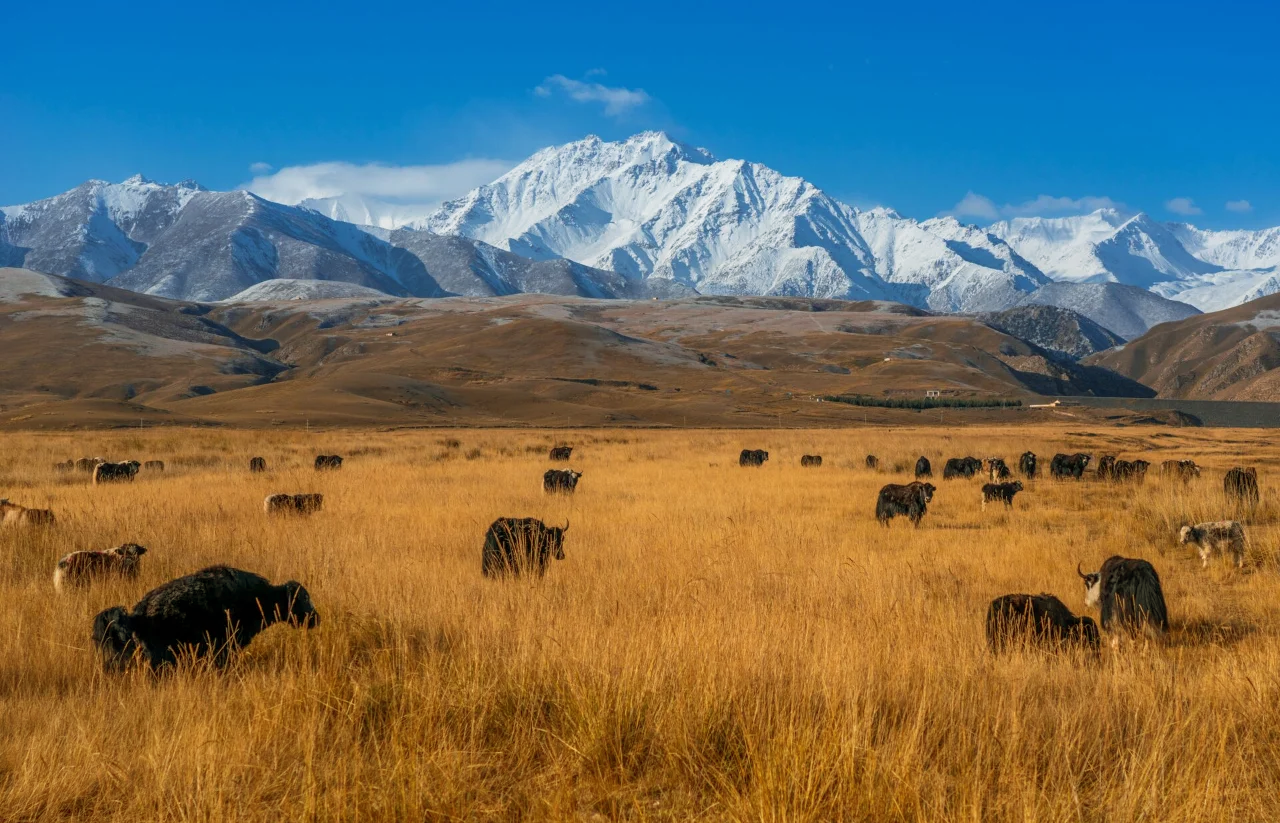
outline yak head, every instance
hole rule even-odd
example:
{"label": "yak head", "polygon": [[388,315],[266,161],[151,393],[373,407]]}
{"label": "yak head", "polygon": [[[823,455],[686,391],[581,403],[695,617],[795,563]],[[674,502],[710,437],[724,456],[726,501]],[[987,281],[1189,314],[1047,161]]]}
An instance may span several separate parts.
{"label": "yak head", "polygon": [[134,559],[138,558],[147,552],[147,548],[135,543],[126,543],[108,550],[109,553],[119,556]]}
{"label": "yak head", "polygon": [[288,612],[287,618],[277,613],[277,619],[285,619],[294,627],[312,628],[318,625],[320,621],[320,616],[313,604],[309,594],[305,587],[297,581],[290,580],[279,587],[283,591]]}
{"label": "yak head", "polygon": [[1084,582],[1085,590],[1085,604],[1094,608],[1098,607],[1101,601],[1101,573],[1092,573],[1086,574],[1081,569],[1081,564],[1078,563],[1077,572]]}
{"label": "yak head", "polygon": [[1013,489],[1018,492],[1023,491],[1024,487],[1021,481],[1014,481],[1012,485]]}
{"label": "yak head", "polygon": [[139,647],[130,627],[128,614],[123,607],[115,606],[100,612],[94,619],[91,638],[102,654],[104,666],[108,671],[122,671]]}
{"label": "yak head", "polygon": [[1184,545],[1194,540],[1195,530],[1193,526],[1188,525],[1182,527],[1179,532],[1179,544]]}
{"label": "yak head", "polygon": [[563,539],[569,528],[569,521],[566,519],[566,524],[563,528],[559,527],[549,527],[546,532],[546,542],[551,551],[553,559],[560,560],[566,559],[563,548]]}
{"label": "yak head", "polygon": [[921,487],[924,502],[930,503],[937,487],[930,483],[922,483],[920,489]]}

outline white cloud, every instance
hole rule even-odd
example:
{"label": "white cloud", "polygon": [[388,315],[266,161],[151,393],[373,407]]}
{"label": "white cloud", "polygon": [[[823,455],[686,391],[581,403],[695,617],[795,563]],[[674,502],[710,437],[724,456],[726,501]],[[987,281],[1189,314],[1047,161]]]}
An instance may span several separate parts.
{"label": "white cloud", "polygon": [[1086,196],[1078,198],[1058,197],[1043,194],[1033,199],[1017,204],[998,206],[988,197],[969,191],[966,196],[949,211],[943,212],[944,216],[969,217],[993,221],[1000,218],[1043,216],[1058,216],[1089,213],[1101,209],[1115,209],[1123,212],[1127,209],[1123,204],[1104,196]]}
{"label": "white cloud", "polygon": [[[534,89],[534,94],[541,97],[551,97],[558,93],[563,93],[577,103],[603,103],[605,115],[616,116],[647,103],[652,99],[643,89],[629,89],[622,87],[609,87],[597,82],[585,82],[572,79],[559,74],[548,77]],[[592,70],[592,74],[600,74],[603,70]]]}
{"label": "white cloud", "polygon": [[1057,197],[1042,194],[1036,198],[1017,205],[1005,205],[1001,210],[1002,215],[1010,217],[1060,215],[1089,213],[1101,209],[1111,209],[1124,210],[1123,205],[1106,196],[1087,196],[1079,198]]}
{"label": "white cloud", "polygon": [[1196,206],[1191,198],[1183,197],[1179,197],[1166,201],[1164,205],[1167,210],[1173,213],[1184,216],[1191,216],[1203,214],[1202,210]]}
{"label": "white cloud", "polygon": [[999,213],[995,203],[988,198],[971,191],[946,214],[958,217],[975,217],[987,220],[994,220],[998,218]]}
{"label": "white cloud", "polygon": [[250,172],[256,176],[266,174],[272,171],[274,167],[270,163],[262,162],[255,162],[249,166]]}
{"label": "white cloud", "polygon": [[1238,200],[1229,201],[1225,204],[1225,208],[1229,211],[1237,213],[1246,213],[1252,211],[1252,204],[1247,200],[1242,199]]}
{"label": "white cloud", "polygon": [[355,195],[359,197],[427,207],[460,196],[480,185],[490,182],[511,168],[515,164],[497,159],[468,159],[449,164],[408,166],[397,166],[378,163],[360,164],[329,162],[281,168],[273,173],[263,174],[253,167],[256,177],[239,187],[269,200],[291,205],[306,200]]}

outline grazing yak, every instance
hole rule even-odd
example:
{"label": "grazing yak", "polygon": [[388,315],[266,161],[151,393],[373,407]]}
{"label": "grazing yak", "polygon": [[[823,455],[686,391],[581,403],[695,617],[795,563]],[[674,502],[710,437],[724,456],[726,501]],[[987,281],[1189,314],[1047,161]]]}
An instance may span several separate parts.
{"label": "grazing yak", "polygon": [[981,490],[982,496],[982,508],[985,509],[988,502],[1001,502],[1007,507],[1012,507],[1014,498],[1017,493],[1023,490],[1023,484],[1019,481],[999,483],[990,483],[984,484]]}
{"label": "grazing yak", "polygon": [[338,455],[317,455],[314,464],[315,470],[320,471],[328,471],[341,469],[343,464],[343,458]]}
{"label": "grazing yak", "polygon": [[1028,451],[1022,454],[1019,461],[1019,469],[1027,479],[1035,479],[1037,472],[1037,457],[1035,453]]}
{"label": "grazing yak", "polygon": [[822,455],[810,455],[806,454],[801,456],[800,463],[801,467],[822,467]]}
{"label": "grazing yak", "polygon": [[916,479],[927,478],[931,478],[933,473],[930,461],[924,456],[920,456],[916,462],[914,472]]}
{"label": "grazing yak", "polygon": [[993,483],[1007,480],[1013,475],[1003,458],[991,457],[984,460],[984,468]]}
{"label": "grazing yak", "polygon": [[1224,492],[1227,498],[1252,507],[1257,506],[1260,498],[1256,468],[1235,467],[1228,471],[1224,478]]}
{"label": "grazing yak", "polygon": [[1051,459],[1050,470],[1052,478],[1060,480],[1069,478],[1077,480],[1081,479],[1091,459],[1088,454],[1080,453],[1069,455],[1058,453]]}
{"label": "grazing yak", "polygon": [[1161,463],[1161,472],[1162,476],[1186,483],[1199,478],[1201,473],[1200,467],[1192,460],[1166,460]]}
{"label": "grazing yak", "polygon": [[72,472],[75,468],[75,461],[70,459],[55,463],[54,466],[55,471],[61,473]]}
{"label": "grazing yak", "polygon": [[739,465],[745,467],[760,467],[769,459],[769,455],[767,451],[758,449],[753,450],[743,449],[740,454]]}
{"label": "grazing yak", "polygon": [[1113,479],[1117,458],[1113,455],[1103,455],[1098,462],[1096,470],[1096,475],[1099,480],[1108,480]]}
{"label": "grazing yak", "polygon": [[583,473],[570,470],[562,470],[548,469],[543,476],[543,488],[545,493],[558,493],[571,494],[575,492],[577,484]]}
{"label": "grazing yak", "polygon": [[1136,482],[1140,484],[1144,483],[1147,471],[1150,465],[1148,461],[1142,460],[1128,461],[1123,459],[1115,462],[1111,472],[1111,480],[1118,482]]}
{"label": "grazing yak", "polygon": [[106,462],[103,458],[86,458],[77,459],[75,462],[75,469],[86,474],[92,474],[97,466]]}
{"label": "grazing yak", "polygon": [[1238,569],[1244,566],[1246,539],[1242,524],[1237,521],[1215,521],[1196,524],[1182,527],[1179,533],[1179,545],[1196,545],[1203,564],[1207,568],[1211,554],[1216,552],[1225,555],[1229,554]]}
{"label": "grazing yak", "polygon": [[267,471],[267,465],[264,457],[252,457],[249,463],[249,471],[252,473],[262,473]]}
{"label": "grazing yak", "polygon": [[13,503],[7,499],[0,499],[0,525],[7,526],[53,526],[56,521],[53,512],[47,509],[32,509]]}
{"label": "grazing yak", "polygon": [[217,667],[225,666],[234,651],[248,645],[257,634],[277,621],[308,628],[318,625],[320,618],[305,587],[293,580],[276,586],[260,575],[227,566],[213,566],[166,583],[146,593],[130,612],[120,605],[102,611],[94,618],[92,638],[108,671],[123,670],[136,653],[154,670],[177,663],[179,655],[210,656]]}
{"label": "grazing yak", "polygon": [[1086,574],[1078,566],[1077,571],[1084,583],[1086,605],[1101,609],[1101,625],[1104,630],[1146,631],[1162,637],[1168,630],[1168,614],[1158,574],[1148,561],[1112,556],[1104,562],[1099,572]]}
{"label": "grazing yak", "polygon": [[150,460],[142,463],[142,469],[149,472],[153,471],[158,472],[165,472],[165,463],[160,460]]}
{"label": "grazing yak", "polygon": [[565,527],[548,527],[540,520],[533,518],[504,518],[495,520],[487,529],[482,552],[482,574],[486,577],[520,576],[527,571],[539,577],[545,575],[550,559],[564,560],[563,541],[569,527],[567,520]]}
{"label": "grazing yak", "polygon": [[92,481],[94,485],[115,482],[132,482],[135,478],[142,465],[137,461],[127,461],[118,463],[104,462],[99,464],[94,468]]}
{"label": "grazing yak", "polygon": [[1055,596],[1043,593],[1039,595],[1023,594],[1007,594],[993,600],[988,609],[986,621],[986,637],[992,653],[999,653],[1011,648],[1045,647],[1055,651],[1068,646],[1077,645],[1096,651],[1101,644],[1097,625],[1090,616],[1077,617]]}
{"label": "grazing yak", "polygon": [[280,514],[310,514],[321,510],[323,506],[323,494],[316,493],[302,494],[292,494],[280,493],[267,496],[264,500],[264,510],[267,515]]}
{"label": "grazing yak", "polygon": [[968,457],[962,458],[949,458],[944,465],[943,480],[958,478],[970,479],[982,471],[982,462],[976,458]]}
{"label": "grazing yak", "polygon": [[566,461],[570,460],[573,449],[571,446],[554,446],[549,453],[549,459],[553,461]]}
{"label": "grazing yak", "polygon": [[65,588],[88,586],[94,578],[110,577],[133,578],[137,576],[141,556],[147,552],[146,547],[133,543],[127,543],[101,551],[79,551],[68,554],[58,561],[53,578],[55,590],[61,593]]}
{"label": "grazing yak", "polygon": [[867,469],[876,470],[879,466],[879,461],[877,457],[869,454],[865,458],[865,465]]}
{"label": "grazing yak", "polygon": [[936,488],[933,484],[916,481],[906,485],[896,484],[887,484],[879,491],[876,507],[876,519],[882,526],[888,526],[891,519],[899,515],[905,515],[917,528],[927,511],[927,504],[931,501]]}

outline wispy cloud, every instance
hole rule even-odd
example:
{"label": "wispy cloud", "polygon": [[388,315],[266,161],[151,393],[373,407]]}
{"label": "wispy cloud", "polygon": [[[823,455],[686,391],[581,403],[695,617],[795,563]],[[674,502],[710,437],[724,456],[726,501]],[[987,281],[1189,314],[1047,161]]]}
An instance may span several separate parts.
{"label": "wispy cloud", "polygon": [[986,196],[970,191],[950,210],[943,214],[947,216],[966,217],[982,220],[995,220],[1001,218],[1040,216],[1060,216],[1087,213],[1107,208],[1125,211],[1125,206],[1109,197],[1101,196],[1086,196],[1077,198],[1042,195],[1022,203],[999,206]]}
{"label": "wispy cloud", "polygon": [[1183,216],[1193,216],[1203,214],[1203,210],[1196,206],[1191,198],[1183,197],[1177,197],[1165,202],[1164,207],[1170,212]]}
{"label": "wispy cloud", "polygon": [[999,218],[999,211],[994,202],[985,196],[970,191],[946,214],[957,217],[972,217],[987,220],[994,220]]}
{"label": "wispy cloud", "polygon": [[285,167],[273,172],[267,163],[255,163],[249,170],[256,175],[240,187],[267,199],[286,204],[296,204],[305,200],[353,195],[398,203],[430,206],[461,195],[481,184],[490,182],[511,168],[514,164],[498,159],[468,159],[449,164],[433,165],[399,166],[378,163],[362,164],[331,162]]}
{"label": "wispy cloud", "polygon": [[1229,201],[1225,204],[1225,208],[1229,211],[1236,213],[1246,213],[1252,211],[1252,204],[1247,200],[1242,199]]}
{"label": "wispy cloud", "polygon": [[[598,82],[588,82],[572,79],[559,74],[548,77],[534,89],[534,94],[540,97],[549,97],[563,95],[576,102],[583,103],[604,103],[604,114],[610,116],[617,116],[651,101],[650,95],[642,89],[630,89],[623,87],[610,87]],[[603,70],[593,69],[587,76],[596,76],[603,74]]]}

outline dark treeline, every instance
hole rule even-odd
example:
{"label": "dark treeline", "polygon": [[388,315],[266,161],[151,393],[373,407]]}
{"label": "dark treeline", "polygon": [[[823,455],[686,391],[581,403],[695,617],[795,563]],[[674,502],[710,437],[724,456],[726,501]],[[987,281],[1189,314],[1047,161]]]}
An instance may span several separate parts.
{"label": "dark treeline", "polygon": [[856,406],[922,410],[941,408],[1006,408],[1022,406],[1022,400],[947,398],[880,398],[862,395],[844,396],[824,396],[825,401],[845,403]]}

